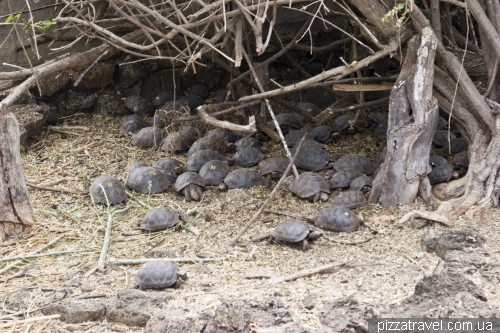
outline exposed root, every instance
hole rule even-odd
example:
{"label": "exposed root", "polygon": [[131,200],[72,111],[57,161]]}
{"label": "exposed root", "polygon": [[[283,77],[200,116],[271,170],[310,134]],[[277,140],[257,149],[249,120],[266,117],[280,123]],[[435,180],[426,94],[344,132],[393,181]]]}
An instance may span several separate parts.
{"label": "exposed root", "polygon": [[448,227],[452,227],[447,217],[438,213],[426,211],[418,210],[414,210],[404,215],[398,222],[399,223],[403,223],[408,221],[414,217],[417,217],[432,221],[438,222]]}

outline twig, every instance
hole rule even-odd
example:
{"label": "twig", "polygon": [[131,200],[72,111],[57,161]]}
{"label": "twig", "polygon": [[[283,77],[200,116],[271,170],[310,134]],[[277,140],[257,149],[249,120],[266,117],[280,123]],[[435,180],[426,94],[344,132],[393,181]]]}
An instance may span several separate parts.
{"label": "twig", "polygon": [[325,265],[310,269],[307,269],[299,271],[297,273],[273,280],[270,281],[271,284],[279,284],[279,283],[293,280],[304,277],[310,276],[316,274],[335,268],[343,266],[349,266],[350,261],[346,260],[339,262]]}
{"label": "twig", "polygon": [[366,243],[372,240],[374,238],[372,237],[368,237],[367,239],[355,241],[347,241],[341,240],[329,239],[332,241],[339,244],[350,245],[356,245]]}
{"label": "twig", "polygon": [[[247,103],[241,104],[237,102],[231,102],[227,104],[231,105],[238,104],[238,105],[231,107],[227,109],[210,113],[207,114],[210,116],[215,116],[231,112],[240,110],[247,107],[259,104],[262,102],[260,101],[255,101]],[[196,115],[192,115],[194,116],[189,116],[174,118],[173,117],[172,122],[180,122],[191,121],[199,119],[200,117]],[[213,106],[221,106],[219,105],[206,105],[205,108],[209,108]]]}
{"label": "twig", "polygon": [[217,120],[217,119],[209,115],[205,110],[203,105],[197,108],[198,113],[201,118],[206,124],[218,127],[225,129],[228,129],[232,131],[237,131],[251,133],[255,133],[257,130],[255,120],[255,116],[249,116],[249,125],[240,125],[236,124],[226,121]]}
{"label": "twig", "polygon": [[68,193],[77,194],[84,194],[84,192],[80,192],[68,190],[59,189],[51,187],[42,186],[33,184],[26,182],[26,185],[33,188],[41,190],[49,191],[54,192]]}
{"label": "twig", "polygon": [[0,262],[4,262],[14,260],[20,259],[24,260],[32,258],[35,258],[47,256],[58,255],[70,253],[89,252],[94,252],[96,251],[88,250],[66,250],[68,251],[63,251],[51,252],[43,254],[37,254],[23,255],[12,257],[0,258]]}
{"label": "twig", "polygon": [[238,233],[231,241],[226,247],[234,246],[240,238],[257,219],[265,209],[272,199],[286,178],[295,160],[299,153],[303,143],[305,139],[305,136],[303,136],[300,141],[298,145],[295,153],[286,169],[284,173],[273,190],[257,212],[254,215]]}
{"label": "twig", "polygon": [[81,147],[77,148],[72,152],[75,154],[85,151],[84,150],[96,147],[101,145],[104,143],[101,141],[95,141]]}
{"label": "twig", "polygon": [[[57,242],[65,236],[66,235],[61,235],[38,249],[34,251],[27,255],[31,255],[36,254],[48,248]],[[10,265],[9,265],[0,270],[0,275],[19,265],[23,263],[24,260],[19,259]]]}
{"label": "twig", "polygon": [[172,262],[190,263],[207,262],[216,262],[223,261],[227,258],[219,257],[221,258],[198,258],[183,257],[179,258],[162,258],[140,259],[119,259],[111,262],[117,265],[133,265],[142,264],[151,261],[155,261],[162,260]]}
{"label": "twig", "polygon": [[265,274],[249,274],[244,276],[245,279],[271,279],[272,277],[271,275]]}
{"label": "twig", "polygon": [[114,211],[108,216],[108,220],[102,248],[98,262],[97,267],[100,270],[104,270],[105,263],[108,250],[110,242],[110,238],[112,227],[113,219],[115,214],[124,212],[129,208],[127,207],[122,209]]}
{"label": "twig", "polygon": [[75,82],[73,85],[75,87],[79,86],[78,85],[83,79],[96,65],[101,59],[109,53],[109,50],[105,50],[101,55],[97,57],[93,63],[87,68],[85,70],[79,77]]}
{"label": "twig", "polygon": [[56,314],[54,315],[44,316],[31,318],[23,320],[16,320],[5,323],[0,324],[0,328],[10,327],[10,326],[22,324],[30,323],[38,321],[47,320],[56,319],[60,318],[61,315],[60,314]]}

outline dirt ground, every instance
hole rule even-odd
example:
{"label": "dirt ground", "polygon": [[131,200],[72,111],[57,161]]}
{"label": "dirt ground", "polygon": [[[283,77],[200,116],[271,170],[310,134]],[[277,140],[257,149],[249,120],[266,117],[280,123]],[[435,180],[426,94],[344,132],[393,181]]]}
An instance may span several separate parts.
{"label": "dirt ground", "polygon": [[[52,133],[43,141],[44,134],[27,147],[22,157],[27,183],[72,191],[64,193],[29,188],[37,224],[32,233],[14,241],[0,243],[1,257],[27,254],[62,236],[55,244],[40,253],[63,251],[70,252],[29,259],[1,276],[12,277],[1,285],[0,292],[5,306],[0,311],[2,320],[11,319],[12,309],[5,305],[16,291],[25,287],[33,291],[21,307],[22,315],[14,318],[23,319],[42,316],[36,309],[45,299],[72,298],[92,295],[114,297],[120,290],[134,287],[134,275],[140,265],[117,265],[114,261],[121,259],[139,259],[161,254],[171,257],[206,258],[223,258],[225,260],[200,264],[195,261],[177,264],[187,275],[187,280],[178,288],[167,290],[175,296],[168,303],[190,315],[215,310],[224,300],[247,299],[263,300],[269,297],[279,297],[292,314],[293,322],[307,329],[329,332],[318,320],[323,304],[337,298],[354,295],[358,300],[369,303],[395,304],[413,294],[416,283],[424,276],[432,274],[440,261],[436,255],[422,251],[420,241],[423,235],[432,229],[439,233],[450,229],[442,225],[432,223],[417,229],[412,223],[398,224],[397,220],[411,209],[426,209],[421,202],[408,206],[385,209],[377,205],[368,205],[354,212],[365,221],[365,226],[352,233],[326,232],[326,236],[313,242],[308,251],[275,243],[251,243],[250,237],[270,231],[284,216],[262,214],[242,238],[243,245],[227,249],[225,245],[256,212],[272,190],[262,187],[219,194],[217,189],[206,190],[203,201],[188,203],[171,188],[168,192],[156,195],[135,195],[137,199],[152,206],[168,206],[188,215],[190,224],[200,231],[198,237],[184,229],[147,234],[135,229],[147,209],[133,201],[128,203],[126,212],[115,216],[105,270],[95,270],[102,245],[108,217],[113,211],[127,205],[109,208],[93,204],[86,193],[92,181],[101,174],[114,175],[123,181],[125,165],[138,160],[148,163],[170,155],[157,150],[136,148],[130,145],[130,138],[120,137],[119,130],[121,119],[78,114],[66,120],[69,126],[88,126],[90,131],[71,130],[79,135]],[[455,228],[474,230],[486,237],[486,250],[495,257],[500,250],[500,210],[492,209],[473,219],[461,218],[453,223]],[[356,134],[330,144],[327,150],[337,154],[357,153],[365,155],[373,161],[384,147],[384,140],[367,135]],[[76,331],[99,332],[141,332],[142,328],[132,329],[120,324],[104,326],[96,324],[71,324],[49,319],[32,322],[31,332],[55,332]],[[268,208],[314,215],[332,203],[310,203],[292,196],[287,189],[281,188]],[[299,271],[346,260],[350,262],[348,266],[278,284],[272,282],[277,278],[284,277]],[[491,305],[500,306],[500,287],[472,272],[468,277],[482,289]],[[6,328],[12,332],[26,332],[26,323]],[[283,154],[278,144],[273,144],[270,156]],[[264,328],[254,327],[254,332],[266,332]],[[177,159],[185,161],[185,155],[173,155]],[[12,263],[1,262],[0,270]],[[303,305],[312,299],[313,307]],[[250,278],[253,274],[267,277]]]}

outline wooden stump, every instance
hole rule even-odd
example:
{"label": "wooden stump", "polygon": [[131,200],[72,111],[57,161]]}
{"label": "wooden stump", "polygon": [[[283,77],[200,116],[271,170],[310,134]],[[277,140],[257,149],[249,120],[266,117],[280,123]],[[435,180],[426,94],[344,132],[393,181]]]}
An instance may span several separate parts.
{"label": "wooden stump", "polygon": [[21,164],[20,153],[20,140],[19,125],[15,117],[12,113],[7,113],[6,106],[0,103],[0,205],[0,240],[21,232],[31,230],[34,225],[34,221],[31,206]]}
{"label": "wooden stump", "polygon": [[387,154],[383,165],[373,183],[373,189],[369,199],[370,203],[379,203],[384,206],[391,206],[399,204],[412,204],[420,190],[428,204],[434,204],[427,175],[431,171],[428,161],[433,136],[437,125],[438,107],[436,98],[432,96],[435,52],[437,41],[430,27],[423,29],[421,36],[415,36],[409,41],[406,57],[399,77],[392,90],[389,105],[389,115],[387,149]]}

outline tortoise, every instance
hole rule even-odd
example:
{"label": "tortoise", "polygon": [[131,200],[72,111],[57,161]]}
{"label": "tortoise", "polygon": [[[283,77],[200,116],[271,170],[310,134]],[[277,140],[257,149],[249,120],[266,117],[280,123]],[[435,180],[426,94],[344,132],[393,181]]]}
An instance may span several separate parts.
{"label": "tortoise", "polygon": [[309,122],[304,116],[297,112],[291,112],[291,114],[299,123],[301,128],[308,124]]}
{"label": "tortoise", "polygon": [[292,182],[289,187],[290,191],[296,195],[301,198],[306,199],[314,203],[318,202],[320,200],[324,202],[328,200],[328,196],[330,192],[329,186],[326,180],[322,177],[316,173],[312,172],[305,172]]}
{"label": "tortoise", "polygon": [[456,138],[456,136],[454,133],[447,130],[436,130],[432,141],[435,146],[439,148],[440,147],[448,146],[448,137],[451,139]]}
{"label": "tortoise", "polygon": [[126,99],[125,103],[127,108],[132,112],[140,116],[152,116],[152,112],[154,111],[150,104],[148,100],[140,96],[135,95],[131,95]]}
{"label": "tortoise", "polygon": [[432,185],[444,182],[448,182],[452,178],[453,174],[453,166],[447,163],[447,164],[440,165],[433,168],[431,172],[427,175],[431,185]]}
{"label": "tortoise", "polygon": [[446,164],[448,163],[446,158],[443,157],[438,155],[431,155],[429,158],[429,164],[433,167],[439,166],[440,165]]}
{"label": "tortoise", "polygon": [[219,190],[224,191],[229,188],[233,189],[234,188],[248,188],[263,185],[264,181],[263,177],[256,171],[250,169],[243,168],[230,171],[225,178],[223,183],[219,185]]}
{"label": "tortoise", "polygon": [[342,157],[335,161],[334,166],[337,171],[344,170],[355,170],[366,175],[372,174],[376,169],[370,161],[365,157],[361,155],[351,154]]}
{"label": "tortoise", "polygon": [[135,115],[130,115],[123,120],[120,127],[120,134],[124,136],[130,135],[131,134],[135,134],[141,130],[142,129],[148,126],[148,124],[141,116]]}
{"label": "tortoise", "polygon": [[260,173],[265,179],[265,186],[270,189],[272,179],[276,179],[283,174],[286,170],[290,162],[289,158],[283,157],[274,157],[261,161],[259,164]]}
{"label": "tortoise", "polygon": [[96,178],[89,188],[89,193],[94,201],[101,204],[107,204],[114,205],[123,202],[127,200],[127,196],[123,184],[117,179],[113,177],[103,175]]}
{"label": "tortoise", "polygon": [[312,129],[307,135],[307,139],[312,139],[318,142],[322,143],[326,143],[330,141],[331,141],[333,129],[331,126],[325,125],[321,125]]}
{"label": "tortoise", "polygon": [[233,157],[229,162],[229,164],[238,166],[247,167],[255,165],[262,161],[263,156],[259,148],[253,147],[249,147],[240,150],[235,153]]}
{"label": "tortoise", "polygon": [[189,126],[181,128],[178,132],[173,132],[168,135],[162,145],[160,149],[164,151],[172,153],[178,151],[188,150],[191,145],[197,140],[197,137],[193,135],[193,131],[188,128],[192,128]]}
{"label": "tortoise", "polygon": [[458,167],[462,167],[467,168],[469,165],[468,151],[462,151],[464,152],[456,153],[451,162],[451,164]]}
{"label": "tortoise", "polygon": [[183,106],[178,100],[176,101],[173,100],[166,102],[164,105],[159,108],[161,110],[169,112],[169,111],[178,112],[183,108]]}
{"label": "tortoise", "polygon": [[438,116],[438,119],[437,126],[436,130],[443,130],[448,126],[448,122],[444,117],[440,116]]}
{"label": "tortoise", "polygon": [[349,187],[351,183],[354,179],[363,175],[359,172],[355,170],[348,169],[346,170],[337,171],[337,172],[333,174],[330,180],[330,189],[333,190],[345,188]]}
{"label": "tortoise", "polygon": [[209,137],[224,137],[228,143],[232,143],[233,144],[242,138],[243,137],[239,134],[233,131],[225,130],[220,128],[216,128],[209,131],[206,136]]}
{"label": "tortoise", "polygon": [[204,104],[204,99],[198,96],[192,95],[187,95],[180,97],[178,100],[179,103],[184,106],[185,104],[189,109],[190,111],[194,110],[198,107]]}
{"label": "tortoise", "polygon": [[384,137],[387,135],[388,123],[388,119],[384,116],[380,114],[376,113],[371,113],[368,117],[371,122],[370,129],[372,132],[373,130],[374,135],[380,137]]}
{"label": "tortoise", "polygon": [[317,116],[321,111],[315,104],[306,102],[301,102],[297,104],[297,107],[304,111],[313,117]]}
{"label": "tortoise", "polygon": [[203,189],[206,187],[205,182],[199,174],[195,172],[185,172],[178,176],[174,187],[177,192],[184,195],[186,202],[195,201],[201,201],[203,197]]}
{"label": "tortoise", "polygon": [[338,97],[324,90],[323,87],[315,87],[313,88],[305,89],[301,91],[303,97],[304,97],[308,100],[313,101],[315,105],[317,105],[320,109],[324,109],[330,106],[338,100]]}
{"label": "tortoise", "polygon": [[201,150],[214,150],[221,154],[223,154],[227,151],[228,147],[227,141],[226,141],[225,137],[221,136],[206,136],[197,140],[192,144],[187,153],[187,156],[189,156],[195,152]]}
{"label": "tortoise", "polygon": [[332,207],[322,210],[319,215],[315,219],[315,225],[320,228],[325,230],[337,232],[351,232],[355,231],[359,228],[360,222],[359,218],[350,210],[344,206],[332,206]]}
{"label": "tortoise", "polygon": [[142,167],[146,167],[147,165],[143,162],[137,161],[135,161],[130,163],[126,166],[125,171],[127,175],[128,176],[131,172],[137,168]]}
{"label": "tortoise", "polygon": [[183,169],[185,171],[189,171],[198,172],[204,164],[210,161],[215,160],[225,161],[224,156],[219,153],[215,151],[209,150],[200,150],[195,152],[188,157],[185,165]]}
{"label": "tortoise", "polygon": [[192,95],[200,97],[204,99],[208,97],[209,93],[209,89],[207,85],[203,84],[195,84],[186,89],[188,90],[185,91],[189,94],[187,95]]}
{"label": "tortoise", "polygon": [[234,146],[236,151],[246,148],[252,147],[256,147],[260,149],[262,148],[262,144],[260,141],[253,137],[245,137],[238,140],[234,143]]}
{"label": "tortoise", "polygon": [[332,127],[334,132],[340,133],[340,132],[344,133],[351,132],[353,131],[349,129],[352,127],[350,122],[354,120],[354,116],[350,115],[341,115],[335,119]]}
{"label": "tortoise", "polygon": [[168,229],[174,227],[179,224],[183,217],[176,211],[170,208],[166,207],[158,207],[151,209],[145,214],[140,223],[140,229],[147,231],[156,231]]}
{"label": "tortoise", "polygon": [[171,183],[165,175],[159,170],[153,167],[143,166],[131,168],[126,181],[126,186],[135,191],[139,193],[146,194],[152,194],[156,193],[163,192],[168,189]]}
{"label": "tortoise", "polygon": [[358,177],[351,181],[349,188],[350,190],[355,191],[369,192],[371,190],[366,190],[367,187],[371,189],[373,181],[373,177],[364,175]]}
{"label": "tortoise", "polygon": [[213,100],[213,103],[217,104],[226,102],[226,98],[227,100],[227,102],[237,101],[240,97],[239,93],[236,92],[234,95],[226,90],[222,90],[222,91],[217,92]]}
{"label": "tortoise", "polygon": [[253,238],[254,242],[255,241],[263,239],[268,238],[270,242],[274,239],[278,241],[289,243],[302,243],[302,250],[305,251],[308,246],[308,241],[317,239],[322,236],[323,236],[323,232],[318,230],[314,230],[306,223],[302,221],[297,219],[290,218],[280,222],[276,227],[273,232],[258,236]]}
{"label": "tortoise", "polygon": [[153,161],[152,167],[159,169],[166,176],[170,182],[175,182],[175,179],[176,181],[178,175],[182,169],[183,165],[180,161],[171,158],[167,158],[165,159],[161,159],[154,162]]}
{"label": "tortoise", "polygon": [[132,137],[132,145],[139,147],[153,147],[161,145],[165,137],[165,133],[163,129],[155,127],[144,127]]}
{"label": "tortoise", "polygon": [[[300,123],[296,117],[289,113],[283,113],[276,115],[276,119],[280,127],[282,132],[285,136],[289,131],[296,129],[300,129],[301,127]],[[275,128],[274,122],[271,122],[271,128]]]}
{"label": "tortoise", "polygon": [[204,164],[200,169],[199,174],[202,178],[207,186],[217,186],[222,183],[224,179],[231,170],[230,169],[226,162],[218,160],[213,160]]}
{"label": "tortoise", "polygon": [[174,100],[174,93],[170,91],[163,91],[151,99],[150,104],[154,109],[155,110],[161,108],[164,104],[173,100]]}
{"label": "tortoise", "polygon": [[153,125],[154,127],[163,128],[170,124],[175,112],[173,111],[167,111],[159,109],[155,113],[153,119]]}
{"label": "tortoise", "polygon": [[363,192],[350,190],[348,191],[341,192],[333,198],[332,203],[334,205],[342,205],[350,209],[358,208],[366,204],[367,200]]}
{"label": "tortoise", "polygon": [[293,130],[289,132],[284,136],[284,137],[288,147],[292,147],[299,143],[300,139],[301,140],[304,135],[308,135],[306,134],[308,133],[302,130]]}
{"label": "tortoise", "polygon": [[172,263],[168,261],[164,260],[156,260],[152,261],[149,261],[143,264],[136,273],[135,282],[140,288],[147,289],[154,289],[170,287],[175,285],[177,281],[178,277],[178,267]]}
{"label": "tortoise", "polygon": [[[306,144],[306,140],[305,140],[295,160],[295,165],[298,167],[306,170],[315,171],[321,170],[327,167],[332,160],[332,156],[324,149],[315,147],[314,145]],[[295,156],[296,150],[296,146],[291,150],[291,154]]]}
{"label": "tortoise", "polygon": [[[303,148],[312,149],[323,149],[324,145],[314,140],[306,138],[303,143],[302,146]],[[296,147],[298,144],[298,143],[291,149],[294,151],[295,151]]]}
{"label": "tortoise", "polygon": [[442,151],[446,153],[455,154],[468,150],[468,141],[464,138],[452,138],[450,139],[450,143],[449,147],[448,145],[442,147]]}

